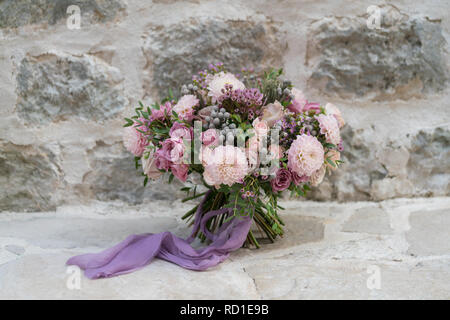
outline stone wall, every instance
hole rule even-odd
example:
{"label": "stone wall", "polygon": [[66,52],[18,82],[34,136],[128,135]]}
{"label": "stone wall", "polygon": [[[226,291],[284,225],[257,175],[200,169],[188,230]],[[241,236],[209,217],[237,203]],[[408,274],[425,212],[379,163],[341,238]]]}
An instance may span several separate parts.
{"label": "stone wall", "polygon": [[[245,1],[107,0],[0,0],[0,147],[0,210],[27,211],[48,210],[67,202],[77,203],[92,200],[123,200],[133,204],[152,199],[172,199],[180,196],[176,186],[158,183],[143,188],[140,174],[135,171],[132,156],[125,152],[121,142],[122,117],[129,114],[139,99],[149,103],[164,95],[167,89],[188,80],[191,73],[221,59],[234,71],[244,66],[263,68],[271,65],[284,68],[286,75],[314,101],[335,103],[341,109],[348,123],[343,132],[345,149],[342,168],[310,194],[310,198],[321,200],[379,200],[396,197],[450,195],[450,103],[449,78],[450,62],[448,48],[450,25],[448,1],[390,1],[389,5],[378,4],[382,13],[379,28],[367,28],[367,9],[374,1],[281,1],[259,0]],[[66,8],[71,5],[79,5],[81,13],[81,28],[72,30],[66,26]]]}

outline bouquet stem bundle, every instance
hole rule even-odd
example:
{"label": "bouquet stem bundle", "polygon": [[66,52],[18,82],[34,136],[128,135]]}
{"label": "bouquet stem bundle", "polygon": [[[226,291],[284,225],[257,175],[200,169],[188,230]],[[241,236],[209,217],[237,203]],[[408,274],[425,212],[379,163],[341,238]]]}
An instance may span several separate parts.
{"label": "bouquet stem bundle", "polygon": [[[278,215],[276,209],[271,215],[270,211],[257,206],[251,215],[256,229],[249,231],[244,246],[260,248],[259,240],[273,242],[278,236],[282,237],[284,233],[283,227],[284,223]],[[210,192],[201,193],[184,199],[183,202],[197,198],[202,196],[206,197],[202,210],[202,216],[208,212],[220,209],[229,203],[229,194],[215,189],[210,189]],[[226,213],[211,218],[206,225],[207,230],[213,233],[227,221]],[[194,223],[193,218],[199,206],[200,205],[196,205],[181,218],[192,225]],[[206,236],[200,232],[196,235],[203,243],[206,239]],[[238,215],[237,217],[232,217],[239,219]]]}

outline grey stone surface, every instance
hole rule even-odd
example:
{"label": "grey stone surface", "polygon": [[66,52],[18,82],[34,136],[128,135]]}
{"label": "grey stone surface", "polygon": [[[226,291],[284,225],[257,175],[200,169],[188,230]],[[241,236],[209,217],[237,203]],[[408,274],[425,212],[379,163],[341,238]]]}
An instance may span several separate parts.
{"label": "grey stone surface", "polygon": [[83,25],[87,22],[92,23],[102,23],[113,20],[118,16],[123,15],[126,7],[122,1],[118,0],[27,0],[4,0],[0,2],[0,28],[15,28],[26,25],[32,24],[43,23],[53,25],[59,21],[68,17],[67,8],[71,5],[76,5],[79,7]]}
{"label": "grey stone surface", "polygon": [[8,142],[0,141],[0,147],[2,151],[0,154],[0,211],[9,210],[23,210],[27,211],[38,210],[44,211],[54,209],[56,205],[60,202],[54,191],[63,184],[61,177],[61,168],[58,166],[57,157],[51,150],[30,145],[24,146],[18,146]]}
{"label": "grey stone surface", "polygon": [[60,248],[71,249],[79,247],[107,247],[109,244],[121,241],[131,234],[152,233],[157,233],[161,230],[170,230],[177,226],[174,217],[163,217],[141,218],[122,220],[106,219],[102,221],[86,218],[78,218],[56,219],[53,217],[40,217],[22,221],[11,221],[7,224],[0,225],[0,232],[2,237],[18,238],[23,239],[30,243],[43,249],[51,249]]}
{"label": "grey stone surface", "polygon": [[[232,253],[228,259],[214,268],[201,272],[187,270],[168,262],[156,259],[143,268],[127,275],[99,280],[88,280],[78,269],[65,266],[68,258],[74,255],[99,251],[134,233],[171,231],[184,238],[191,229],[179,218],[193,203],[157,201],[137,206],[129,206],[124,203],[95,202],[90,205],[62,206],[56,212],[28,213],[0,213],[0,298],[5,299],[262,299],[450,299],[450,273],[449,222],[450,198],[430,198],[425,199],[398,199],[380,202],[380,207],[388,213],[392,223],[398,215],[410,222],[412,228],[400,228],[394,223],[395,234],[385,234],[386,223],[385,219],[371,219],[370,234],[364,230],[344,233],[341,229],[351,218],[360,219],[362,213],[374,208],[373,203],[359,202],[342,204],[326,202],[292,201],[282,203],[287,209],[279,214],[285,219],[287,231],[285,237],[274,244],[266,244],[260,249],[242,248]],[[420,251],[420,255],[410,253]]]}
{"label": "grey stone surface", "polygon": [[342,231],[347,232],[355,232],[375,234],[391,234],[393,230],[391,229],[389,217],[387,212],[381,208],[373,206],[375,207],[368,207],[356,210],[349,220],[345,222],[343,226]]}
{"label": "grey stone surface", "polygon": [[162,179],[157,181],[150,181],[145,188],[143,184],[144,178],[141,173],[141,167],[136,171],[134,157],[122,147],[122,143],[117,143],[113,145],[108,145],[102,142],[97,142],[96,146],[88,152],[89,166],[93,169],[84,175],[82,183],[75,187],[80,193],[103,201],[114,200],[121,200],[133,204],[142,203],[144,199],[163,200],[173,200],[183,195],[179,190],[184,185],[176,179],[170,184],[167,183],[167,176],[162,184]]}
{"label": "grey stone surface", "polygon": [[411,227],[405,236],[410,244],[409,251],[412,254],[421,256],[432,255],[441,255],[450,253],[450,243],[448,239],[450,227],[450,208],[445,209],[429,211],[425,209],[420,211],[412,212],[410,218],[410,223]]}
{"label": "grey stone surface", "polygon": [[161,98],[168,94],[168,88],[172,88],[177,94],[181,85],[190,81],[192,75],[206,68],[209,63],[224,62],[228,68],[235,72],[239,72],[242,67],[254,67],[260,70],[270,65],[274,67],[280,66],[281,51],[285,46],[275,24],[268,21],[256,22],[249,19],[247,21],[216,18],[205,18],[191,19],[167,26],[153,26],[144,34],[143,48],[151,73],[148,80],[150,84],[147,88],[155,87]]}
{"label": "grey stone surface", "polygon": [[41,125],[52,121],[65,120],[71,117],[78,117],[84,120],[101,121],[113,117],[124,109],[126,100],[118,86],[123,78],[119,71],[96,58],[88,55],[77,56],[60,53],[51,53],[38,56],[24,58],[21,62],[17,76],[17,92],[18,96],[17,107],[18,116],[31,126]]}
{"label": "grey stone surface", "polygon": [[418,131],[414,136],[409,135],[405,144],[399,144],[392,140],[384,142],[380,145],[373,141],[374,130],[370,128],[355,130],[348,126],[341,131],[345,149],[342,153],[342,158],[344,162],[338,170],[329,176],[324,183],[310,193],[309,198],[324,200],[331,200],[336,199],[340,201],[357,200],[381,200],[395,197],[426,196],[444,196],[450,193],[450,142],[449,138],[450,132],[448,126]]}
{"label": "grey stone surface", "polygon": [[445,195],[450,193],[450,131],[446,128],[437,128],[432,131],[421,131],[412,139],[411,154],[408,164],[407,169],[409,179],[414,182],[415,190],[415,195],[428,196]]}
{"label": "grey stone surface", "polygon": [[398,98],[407,99],[428,92],[440,91],[445,88],[448,80],[448,69],[444,56],[444,50],[446,42],[442,32],[440,21],[432,20],[422,16],[409,16],[392,6],[384,6],[380,8],[382,15],[379,28],[369,29],[367,25],[368,15],[357,17],[328,17],[314,22],[311,27],[308,46],[309,50],[307,63],[311,65],[313,72],[310,79],[310,85],[314,87],[322,87],[324,93],[336,93],[344,97],[353,95],[360,96],[370,95],[375,99],[387,99]]}
{"label": "grey stone surface", "polygon": [[25,248],[21,246],[15,245],[7,245],[5,246],[5,250],[6,250],[17,255],[23,255],[21,254],[25,253]]}

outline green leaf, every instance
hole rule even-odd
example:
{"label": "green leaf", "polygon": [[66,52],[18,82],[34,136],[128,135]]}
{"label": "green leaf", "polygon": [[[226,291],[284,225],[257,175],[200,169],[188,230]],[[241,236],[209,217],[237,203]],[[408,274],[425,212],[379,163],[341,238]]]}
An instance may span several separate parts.
{"label": "green leaf", "polygon": [[143,182],[145,188],[146,184],[147,186],[148,180],[148,176],[146,176],[144,180],[144,184]]}
{"label": "green leaf", "polygon": [[122,127],[128,127],[134,124],[134,121],[128,118],[126,118],[124,119],[128,122]]}
{"label": "green leaf", "polygon": [[336,165],[330,158],[326,158],[326,161],[331,165],[334,167],[336,167]]}
{"label": "green leaf", "polygon": [[241,117],[237,114],[232,114],[231,117],[235,119],[238,123],[241,123],[242,122]]}
{"label": "green leaf", "polygon": [[168,183],[170,184],[170,182],[171,184],[174,178],[174,176],[172,172],[169,177]]}
{"label": "green leaf", "polygon": [[335,149],[336,147],[336,145],[329,143],[325,142],[324,144],[323,142],[323,146],[329,149]]}

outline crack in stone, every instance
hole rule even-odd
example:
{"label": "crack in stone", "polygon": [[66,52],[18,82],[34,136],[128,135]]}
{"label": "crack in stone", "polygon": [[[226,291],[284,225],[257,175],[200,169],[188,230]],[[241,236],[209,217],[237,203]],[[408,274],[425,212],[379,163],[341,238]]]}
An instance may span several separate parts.
{"label": "crack in stone", "polygon": [[263,298],[261,293],[259,291],[255,278],[253,277],[249,274],[244,266],[242,266],[242,268],[243,272],[247,275],[252,279],[255,290],[259,297],[259,299],[262,299]]}

